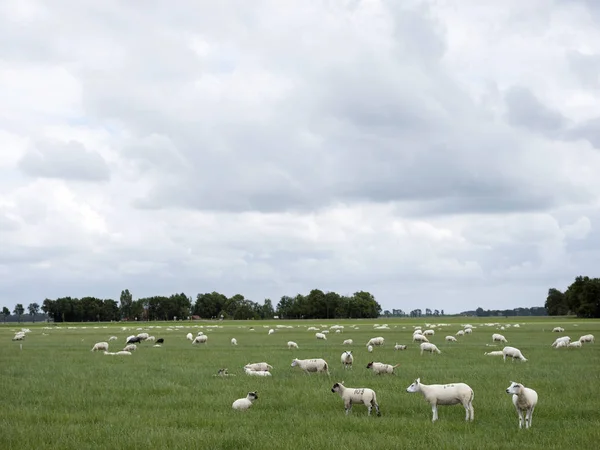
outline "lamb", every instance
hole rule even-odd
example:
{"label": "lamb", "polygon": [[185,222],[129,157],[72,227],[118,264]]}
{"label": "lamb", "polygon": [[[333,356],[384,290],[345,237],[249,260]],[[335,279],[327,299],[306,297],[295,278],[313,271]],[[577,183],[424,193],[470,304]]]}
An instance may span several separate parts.
{"label": "lamb", "polygon": [[328,366],[327,362],[323,359],[319,358],[315,359],[306,359],[302,360],[294,358],[291,364],[291,367],[299,366],[304,372],[308,374],[311,372],[325,372],[329,376]]}
{"label": "lamb", "polygon": [[413,336],[413,342],[425,342],[425,343],[429,342],[429,341],[426,336],[419,334],[417,334]]}
{"label": "lamb", "polygon": [[192,333],[188,333],[186,336],[186,340],[187,339],[191,341],[195,338],[193,337]]}
{"label": "lamb", "polygon": [[350,351],[346,351],[342,353],[341,358],[341,362],[344,368],[345,369],[352,368],[353,360],[352,352]]}
{"label": "lamb", "polygon": [[269,371],[274,368],[266,362],[260,362],[258,363],[254,363],[246,364],[243,369],[248,369],[254,371]]}
{"label": "lamb", "polygon": [[244,411],[249,409],[252,405],[254,401],[258,399],[258,396],[256,391],[252,392],[249,392],[245,398],[241,398],[234,401],[232,405],[232,408],[236,410],[240,410]]}
{"label": "lamb", "polygon": [[496,333],[492,335],[492,341],[494,342],[498,341],[499,342],[507,343],[507,341],[505,337],[501,334],[498,334]]}
{"label": "lamb", "polygon": [[485,352],[484,355],[491,356],[502,356],[504,355],[503,351],[492,351],[490,352]]}
{"label": "lamb", "polygon": [[420,378],[418,378],[405,390],[409,393],[421,392],[426,400],[431,404],[433,416],[432,423],[438,419],[437,405],[455,405],[461,403],[466,411],[465,421],[474,420],[474,409],[472,404],[474,397],[474,392],[466,383],[455,383],[443,385],[438,384],[430,385],[425,385],[420,383]]}
{"label": "lamb", "polygon": [[376,337],[369,340],[366,345],[368,347],[369,345],[376,346],[383,346],[385,341],[383,337]]}
{"label": "lamb", "polygon": [[393,374],[394,373],[394,369],[400,365],[400,364],[393,365],[381,363],[379,362],[369,362],[366,367],[368,369],[372,369],[373,373],[377,375],[383,374],[385,373],[389,374]]}
{"label": "lamb", "polygon": [[253,370],[246,367],[244,369],[246,375],[253,376],[257,376],[268,377],[273,375],[267,370]]}
{"label": "lamb", "polygon": [[420,344],[420,353],[422,356],[425,351],[429,352],[433,355],[434,352],[440,354],[441,354],[441,352],[436,345],[428,342],[423,342],[425,343]]}
{"label": "lamb", "polygon": [[370,344],[367,348],[367,349],[369,353],[373,352],[374,347],[371,345]]}
{"label": "lamb", "polygon": [[464,336],[464,334],[465,334],[463,330],[459,330],[456,334],[456,336]]}
{"label": "lamb", "polygon": [[108,342],[97,342],[93,347],[91,351],[96,351],[100,350],[104,351],[108,351],[109,346]]}
{"label": "lamb", "polygon": [[554,327],[552,330],[552,332],[564,332],[564,328],[560,327]]}
{"label": "lamb", "polygon": [[538,395],[536,391],[521,384],[511,381],[511,385],[506,390],[506,394],[512,394],[512,400],[519,417],[519,428],[522,428],[524,419],[523,416],[523,412],[526,411],[525,424],[525,428],[530,428],[532,423],[532,416],[538,400]]}
{"label": "lamb", "polygon": [[238,345],[237,342],[236,338],[232,338],[231,341],[231,345]]}
{"label": "lamb", "polygon": [[394,347],[395,352],[397,350],[406,350],[407,348],[407,346],[405,345],[401,345],[397,343],[396,343]]}
{"label": "lamb", "polygon": [[578,341],[574,341],[568,344],[567,346],[571,348],[581,348],[583,345],[581,341],[577,340]]}
{"label": "lamb", "polygon": [[582,336],[579,338],[579,342],[584,343],[588,342],[589,343],[594,343],[595,341],[594,335],[590,334]]}
{"label": "lamb", "polygon": [[505,363],[507,356],[511,358],[514,363],[514,359],[518,359],[524,362],[528,360],[523,356],[523,355],[519,349],[513,347],[507,346],[502,349],[503,355],[503,359]]}
{"label": "lamb", "polygon": [[156,344],[163,344],[164,342],[164,338],[159,338],[158,340],[157,338]]}
{"label": "lamb", "polygon": [[275,332],[275,330],[273,329],[269,329],[268,334],[269,335],[274,334]]}
{"label": "lamb", "polygon": [[129,344],[125,346],[124,351],[133,351],[137,350],[137,348],[136,344]]}
{"label": "lamb", "polygon": [[351,339],[347,339],[345,340],[344,340],[342,345],[351,345],[353,344],[353,340]]}
{"label": "lamb", "polygon": [[213,376],[225,377],[236,376],[235,374],[231,374],[229,373],[227,368],[222,368],[218,370],[217,374],[213,374]]}
{"label": "lamb", "polygon": [[318,332],[315,334],[316,339],[321,340],[327,340],[327,338],[325,334]]}
{"label": "lamb", "polygon": [[287,345],[289,350],[293,348],[298,349],[298,344],[296,342],[292,341],[288,341]]}
{"label": "lamb", "polygon": [[208,336],[206,335],[199,335],[201,336],[197,336],[192,342],[192,344],[197,344],[206,343],[208,338]]}
{"label": "lamb", "polygon": [[363,403],[368,409],[368,414],[370,417],[373,406],[375,407],[377,416],[381,416],[381,414],[378,403],[377,404],[376,393],[372,389],[366,388],[344,388],[343,383],[335,383],[330,391],[339,393],[344,402],[345,410],[345,414],[348,415],[352,408],[352,403]]}
{"label": "lamb", "polygon": [[448,342],[457,342],[457,339],[453,336],[449,336],[451,335],[447,336],[446,335],[445,340]]}

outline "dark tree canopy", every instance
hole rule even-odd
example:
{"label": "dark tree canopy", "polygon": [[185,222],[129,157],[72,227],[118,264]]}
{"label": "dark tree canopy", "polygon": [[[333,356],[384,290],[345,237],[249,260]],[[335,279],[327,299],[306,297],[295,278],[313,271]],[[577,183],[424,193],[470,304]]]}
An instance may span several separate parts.
{"label": "dark tree canopy", "polygon": [[581,318],[600,318],[600,278],[590,278],[586,276],[578,276],[572,284],[567,289],[564,293],[554,288],[549,289],[548,295],[545,305],[549,315],[560,315],[575,314]]}

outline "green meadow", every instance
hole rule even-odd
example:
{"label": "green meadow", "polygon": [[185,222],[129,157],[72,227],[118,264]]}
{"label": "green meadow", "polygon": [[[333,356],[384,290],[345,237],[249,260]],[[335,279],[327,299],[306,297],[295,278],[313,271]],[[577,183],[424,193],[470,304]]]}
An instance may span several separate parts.
{"label": "green meadow", "polygon": [[[278,321],[181,322],[0,325],[0,379],[1,383],[0,440],[1,449],[298,449],[376,448],[381,449],[596,449],[600,438],[600,341],[580,348],[555,349],[550,346],[557,336],[568,335],[574,340],[590,332],[600,339],[600,321],[565,318],[469,318],[425,317],[417,319]],[[439,422],[431,423],[431,408],[420,394],[408,394],[405,389],[419,376],[424,384],[465,382],[474,389],[475,422],[465,423],[463,406],[439,406]],[[518,430],[518,418],[509,395],[504,392],[512,380],[537,390],[539,398],[531,429]],[[330,389],[336,381],[344,381],[347,387],[369,387],[376,391],[383,416],[367,416],[366,407],[356,404],[346,417],[341,397]],[[143,342],[131,356],[110,356],[90,351],[94,343],[116,336],[119,340],[110,342],[110,351],[122,350],[126,336],[144,331],[166,341],[160,349]],[[442,350],[441,355],[419,354],[418,344],[412,342],[413,325],[444,324],[430,340]],[[528,362],[503,362],[502,357],[483,356],[485,351],[502,350],[503,343],[492,347],[491,334],[501,332],[512,346],[521,349]],[[290,365],[293,358],[325,358],[332,374],[306,374]],[[273,365],[272,377],[248,377],[242,369],[246,363],[263,361]],[[370,360],[399,365],[394,375],[374,375],[365,367]],[[260,398],[245,412],[232,410],[231,403],[256,389]],[[330,332],[327,341],[316,340],[310,326],[321,328],[344,324],[343,333]],[[467,322],[474,326],[473,334],[458,338],[458,343],[445,343],[444,336],[454,334]],[[342,351],[352,349],[355,368],[344,371],[339,360]],[[368,354],[364,343],[376,335],[385,337],[385,345]],[[200,330],[209,336],[207,344],[193,345],[185,337],[189,331],[195,336]],[[10,341],[20,327],[31,329],[24,341]],[[224,378],[215,376],[219,368],[228,368],[232,376]],[[393,351],[395,342],[408,345],[407,351]],[[390,330],[373,330],[375,324],[389,324]],[[286,348],[289,340],[299,343],[297,351]],[[551,333],[553,326],[564,326],[565,333]],[[512,325],[501,331],[489,322]],[[342,346],[343,339],[354,339],[354,345]],[[238,340],[237,347],[230,344],[232,336]],[[269,327],[278,331],[268,336]]]}

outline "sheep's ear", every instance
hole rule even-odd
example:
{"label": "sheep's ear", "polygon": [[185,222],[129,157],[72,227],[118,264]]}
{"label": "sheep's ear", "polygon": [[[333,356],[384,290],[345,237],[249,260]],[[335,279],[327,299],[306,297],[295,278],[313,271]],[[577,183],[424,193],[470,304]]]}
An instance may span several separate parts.
{"label": "sheep's ear", "polygon": [[343,385],[345,382],[343,379],[341,383]]}
{"label": "sheep's ear", "polygon": [[420,378],[417,378],[416,381],[416,383],[420,383]]}

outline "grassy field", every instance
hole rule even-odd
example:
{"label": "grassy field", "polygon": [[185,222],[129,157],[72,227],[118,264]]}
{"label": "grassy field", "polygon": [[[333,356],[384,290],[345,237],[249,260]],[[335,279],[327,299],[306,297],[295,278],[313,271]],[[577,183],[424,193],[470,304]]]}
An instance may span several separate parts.
{"label": "grassy field", "polygon": [[[467,319],[475,328],[472,335],[459,338],[459,343],[445,344],[444,336],[455,333],[467,320],[448,318],[430,319],[431,323],[450,323],[430,339],[442,350],[442,355],[419,355],[418,344],[411,343],[413,325],[425,325],[429,318],[340,321],[307,321],[225,322],[213,329],[206,328],[210,323],[177,324],[161,322],[137,324],[157,338],[164,337],[165,345],[158,349],[144,342],[131,357],[104,356],[101,352],[89,352],[94,343],[116,335],[120,340],[111,342],[111,351],[121,350],[126,336],[139,333],[134,326],[122,331],[122,324],[22,325],[32,330],[22,342],[10,341],[18,324],[0,325],[0,449],[285,449],[395,448],[456,449],[597,449],[600,432],[600,341],[577,349],[554,349],[549,346],[558,335],[578,336],[591,333],[600,339],[600,321],[547,318],[505,318]],[[406,389],[417,376],[426,384],[464,381],[474,389],[475,422],[465,423],[463,406],[439,407],[439,422],[431,424],[431,409],[420,394],[406,394]],[[348,387],[370,387],[376,391],[383,416],[367,417],[366,407],[357,404],[346,418],[341,398],[330,391],[334,382],[343,380]],[[504,392],[513,379],[537,390],[539,399],[531,430],[518,430],[518,419],[509,395]],[[529,362],[503,362],[501,357],[482,356],[484,352],[503,348],[487,347],[496,328],[481,325],[493,321],[522,326],[501,331],[512,345],[521,349]],[[290,366],[292,358],[325,358],[330,364],[331,378],[321,374],[307,375]],[[245,363],[267,361],[274,367],[271,378],[247,377],[241,369]],[[343,334],[330,333],[327,341],[317,341],[307,326],[345,324]],[[342,340],[353,338],[354,370],[345,372],[341,367]],[[400,365],[395,375],[375,376],[365,366],[371,360]],[[255,389],[260,397],[248,412],[233,411],[230,404]],[[374,336],[384,336],[387,344],[370,354],[366,352],[365,341]],[[206,345],[192,345],[184,336],[202,330],[210,337]],[[280,329],[269,337],[267,329],[278,324],[292,325],[293,329]],[[222,378],[213,375],[224,366],[236,377]],[[409,344],[407,351],[393,351],[394,342]],[[388,323],[391,330],[373,330],[373,323]],[[299,350],[288,350],[286,344],[290,340],[298,342]],[[565,333],[551,333],[552,326],[563,325]],[[230,346],[231,337],[237,338],[238,347]]]}

